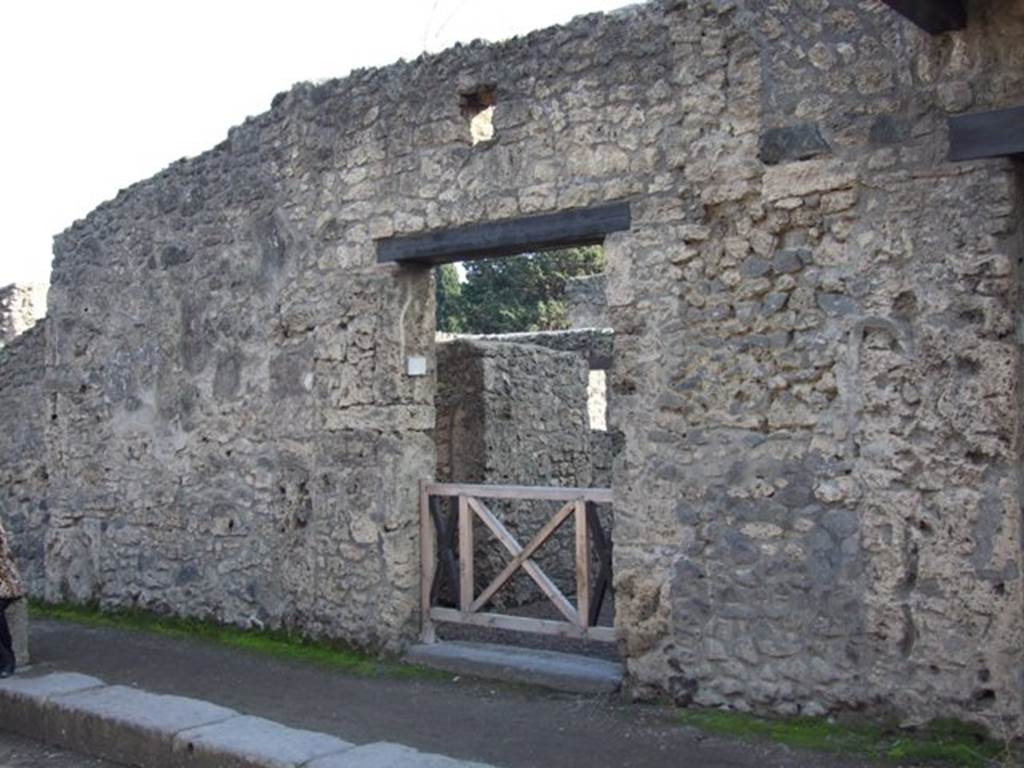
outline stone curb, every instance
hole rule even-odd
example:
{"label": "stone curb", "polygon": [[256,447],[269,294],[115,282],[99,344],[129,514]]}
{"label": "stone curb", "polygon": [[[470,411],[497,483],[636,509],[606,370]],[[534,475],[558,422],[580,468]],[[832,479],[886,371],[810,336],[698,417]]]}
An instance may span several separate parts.
{"label": "stone curb", "polygon": [[489,768],[483,764],[461,761],[384,742],[358,747],[328,734],[291,728],[196,699],[155,694],[124,686],[110,686],[96,678],[75,673],[53,673],[36,677],[18,676],[0,681],[0,729],[73,751],[128,765],[161,768]]}
{"label": "stone curb", "polygon": [[43,709],[44,741],[64,746],[76,752],[93,755],[123,764],[159,765],[167,763],[170,743],[178,733],[189,728],[225,721],[237,717],[237,712],[200,701],[173,696],[160,696],[124,686],[105,686],[51,698]]}
{"label": "stone curb", "polygon": [[0,681],[0,727],[27,737],[42,741],[46,740],[44,712],[49,701],[53,698],[104,686],[103,682],[95,677],[73,673],[63,673],[37,677],[16,676]]}
{"label": "stone curb", "polygon": [[271,766],[303,766],[318,758],[351,751],[354,745],[329,735],[310,731],[293,729],[259,717],[237,716],[228,720],[183,731],[172,738],[172,764],[177,767],[195,766],[199,768],[245,768],[250,765]]}

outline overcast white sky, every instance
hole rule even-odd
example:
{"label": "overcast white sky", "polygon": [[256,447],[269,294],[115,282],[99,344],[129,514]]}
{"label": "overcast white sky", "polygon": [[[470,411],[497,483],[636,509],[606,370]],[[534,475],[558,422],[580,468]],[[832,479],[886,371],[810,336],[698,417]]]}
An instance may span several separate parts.
{"label": "overcast white sky", "polygon": [[0,246],[0,284],[48,280],[52,236],[132,182],[146,178],[180,157],[197,154],[223,140],[229,127],[269,108],[270,99],[296,82],[341,76],[356,67],[386,64],[477,38],[498,40],[563,21],[584,12],[619,8],[631,0],[518,0],[497,3],[478,0],[181,0],[171,3],[142,0],[17,0],[0,5],[0,85],[4,102],[0,124],[0,206],[5,224]]}

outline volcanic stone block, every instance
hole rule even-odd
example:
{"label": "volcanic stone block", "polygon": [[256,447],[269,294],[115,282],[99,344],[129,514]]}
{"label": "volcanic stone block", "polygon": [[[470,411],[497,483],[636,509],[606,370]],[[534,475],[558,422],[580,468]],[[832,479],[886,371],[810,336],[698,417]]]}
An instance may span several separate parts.
{"label": "volcanic stone block", "polygon": [[53,698],[48,704],[45,713],[45,740],[76,751],[131,765],[167,765],[170,759],[172,738],[181,731],[224,721],[238,716],[233,710],[198,700],[150,693],[123,686],[109,686]]}
{"label": "volcanic stone block", "polygon": [[258,717],[244,716],[186,731],[177,735],[173,744],[173,766],[208,768],[248,768],[252,766],[266,766],[270,768],[288,768],[307,764],[310,760],[349,751],[354,745],[327,734],[290,728]]}
{"label": "volcanic stone block", "polygon": [[39,677],[16,676],[0,681],[0,722],[5,730],[12,731],[33,739],[41,740],[45,739],[44,722],[44,712],[47,702],[54,697],[104,686],[103,681],[93,677],[76,673],[55,673]]}
{"label": "volcanic stone block", "polygon": [[827,141],[823,138],[817,125],[806,123],[796,125],[767,129],[761,136],[759,157],[766,165],[774,165],[782,162],[804,160],[831,152],[831,148]]}

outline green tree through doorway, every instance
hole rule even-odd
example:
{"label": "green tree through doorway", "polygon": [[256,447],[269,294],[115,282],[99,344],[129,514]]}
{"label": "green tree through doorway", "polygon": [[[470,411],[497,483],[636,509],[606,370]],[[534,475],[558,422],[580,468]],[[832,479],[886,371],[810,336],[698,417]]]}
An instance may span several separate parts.
{"label": "green tree through doorway", "polygon": [[557,330],[568,328],[564,292],[566,279],[603,272],[605,264],[605,255],[602,246],[582,246],[506,258],[498,258],[465,263],[466,281],[460,282],[457,269],[453,264],[440,265],[436,276],[437,326],[439,331],[453,333],[499,333]]}

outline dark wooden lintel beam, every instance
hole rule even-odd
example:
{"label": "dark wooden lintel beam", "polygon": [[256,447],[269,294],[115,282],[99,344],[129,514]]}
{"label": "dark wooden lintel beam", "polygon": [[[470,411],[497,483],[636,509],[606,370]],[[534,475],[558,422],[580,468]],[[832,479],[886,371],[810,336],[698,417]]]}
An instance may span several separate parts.
{"label": "dark wooden lintel beam", "polygon": [[1013,108],[960,115],[949,117],[950,160],[959,161],[1024,154],[1024,106]]}
{"label": "dark wooden lintel beam", "polygon": [[966,9],[964,0],[883,0],[883,2],[918,26],[931,34],[936,35],[965,28],[967,21]]}
{"label": "dark wooden lintel beam", "polygon": [[458,261],[506,256],[580,245],[600,244],[609,233],[630,229],[631,220],[629,204],[623,201],[567,211],[485,223],[459,228],[377,240],[377,263],[397,262],[403,264],[434,265]]}

